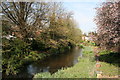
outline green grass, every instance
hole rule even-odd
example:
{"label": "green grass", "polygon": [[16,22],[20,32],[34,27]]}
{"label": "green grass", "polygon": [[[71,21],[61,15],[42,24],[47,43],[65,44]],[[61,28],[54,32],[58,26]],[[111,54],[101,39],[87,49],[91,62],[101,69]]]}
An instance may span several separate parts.
{"label": "green grass", "polygon": [[85,57],[90,58],[93,62],[94,60],[94,55],[93,50],[93,46],[85,46],[83,50],[82,49],[83,57]]}
{"label": "green grass", "polygon": [[118,67],[114,66],[114,65],[103,62],[100,62],[101,64],[100,70],[103,72],[103,75],[115,76],[118,75]]}
{"label": "green grass", "polygon": [[[95,78],[96,77],[94,71],[94,66],[95,68],[94,64],[95,66],[95,61],[92,61],[91,57],[87,56],[84,56],[84,58],[79,58],[78,60],[79,62],[75,65],[72,67],[70,67],[58,70],[59,71],[53,74],[48,73],[50,72],[40,73],[37,74],[33,77],[36,78]],[[92,48],[90,47],[85,46],[83,50],[83,55],[88,55],[88,54],[92,55],[93,53],[92,52]]]}
{"label": "green grass", "polygon": [[84,46],[83,52],[84,51],[92,51],[92,49],[93,51],[92,46]]}
{"label": "green grass", "polygon": [[[79,61],[77,64],[72,67],[64,68],[63,70],[63,68],[59,70],[57,70],[59,71],[53,74],[48,73],[50,72],[40,73],[37,74],[33,77],[36,78],[96,78],[95,67],[96,61],[94,60],[93,47],[91,46],[85,46],[83,50],[83,58],[80,58],[78,59]],[[115,66],[111,64],[104,62],[99,62],[101,63],[101,67],[99,68],[101,72],[102,70],[103,74],[103,75],[112,76],[118,75],[118,67]],[[108,52],[106,53],[104,52],[99,55],[108,54]]]}
{"label": "green grass", "polygon": [[34,76],[34,78],[95,78],[94,69],[95,62],[90,61],[88,58],[83,58],[78,60],[80,61],[75,65],[72,67],[67,68],[59,70],[59,71],[53,74],[51,74],[48,72],[43,73],[39,73]]}
{"label": "green grass", "polygon": [[101,62],[100,61],[101,65],[100,69],[103,73],[103,75],[111,76],[115,76],[118,75],[118,68],[120,68],[120,64],[119,61],[120,63],[119,53],[117,53],[110,51],[102,51],[98,54],[100,54],[99,59]]}

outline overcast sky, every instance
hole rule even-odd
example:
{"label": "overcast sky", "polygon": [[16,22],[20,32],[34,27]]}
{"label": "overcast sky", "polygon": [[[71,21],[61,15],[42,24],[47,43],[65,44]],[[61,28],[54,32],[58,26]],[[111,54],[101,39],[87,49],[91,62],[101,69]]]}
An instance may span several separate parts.
{"label": "overcast sky", "polygon": [[100,4],[101,3],[94,0],[90,1],[86,0],[85,1],[81,0],[82,1],[78,0],[80,1],[74,0],[76,1],[72,1],[68,0],[70,1],[63,2],[63,4],[66,9],[66,10],[71,11],[75,14],[73,15],[75,20],[77,21],[78,25],[78,26],[82,31],[84,33],[89,33],[87,32],[95,31],[96,27],[96,25],[94,21],[94,18],[96,14],[96,12],[95,8],[99,6]]}

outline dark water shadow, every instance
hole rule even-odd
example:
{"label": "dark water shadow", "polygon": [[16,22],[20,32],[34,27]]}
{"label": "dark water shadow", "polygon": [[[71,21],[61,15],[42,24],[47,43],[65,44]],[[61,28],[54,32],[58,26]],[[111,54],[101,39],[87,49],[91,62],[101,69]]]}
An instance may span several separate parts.
{"label": "dark water shadow", "polygon": [[99,61],[106,62],[112,64],[116,66],[119,66],[120,68],[120,53],[113,53],[112,51],[112,53],[100,55],[99,57]]}
{"label": "dark water shadow", "polygon": [[21,69],[20,73],[19,73],[15,75],[8,75],[8,76],[3,74],[2,77],[5,78],[27,78],[31,79],[35,76],[34,75],[38,73],[49,72],[52,74],[63,68],[71,67],[75,65],[77,62],[78,64],[78,58],[81,57],[82,57],[82,49],[81,49],[77,47],[73,48],[72,49],[67,51],[63,53],[61,53],[58,55],[53,55],[48,57],[43,60],[39,60],[27,65],[22,68],[24,69]]}

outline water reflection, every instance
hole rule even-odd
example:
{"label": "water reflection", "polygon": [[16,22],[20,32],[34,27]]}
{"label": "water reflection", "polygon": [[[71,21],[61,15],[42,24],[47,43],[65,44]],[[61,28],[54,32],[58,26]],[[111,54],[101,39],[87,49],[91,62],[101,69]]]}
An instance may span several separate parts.
{"label": "water reflection", "polygon": [[[82,51],[81,53],[82,49],[76,48],[75,48],[71,50],[66,52],[67,53],[61,53],[60,55],[54,56],[56,55],[52,56],[51,56],[46,59],[42,61],[37,61],[25,67],[22,71],[20,71],[22,72],[17,75],[12,76],[14,75],[11,76],[11,75],[8,77],[16,78],[29,78],[30,79],[31,77],[31,80],[33,76],[37,73],[48,72],[53,73],[57,71],[63,67],[64,68],[69,67],[75,65],[78,61],[78,57],[82,57]],[[7,77],[9,76],[5,76]]]}
{"label": "water reflection", "polygon": [[81,52],[82,50],[78,48],[75,48],[65,53],[58,56],[59,55],[55,56],[52,56],[48,58],[47,59],[42,61],[38,61],[34,63],[29,65],[27,68],[27,73],[31,75],[33,75],[37,73],[44,72],[48,72],[53,73],[57,71],[59,70],[57,69],[61,69],[63,67],[69,67],[75,65],[78,61],[78,57],[82,57],[82,53]]}

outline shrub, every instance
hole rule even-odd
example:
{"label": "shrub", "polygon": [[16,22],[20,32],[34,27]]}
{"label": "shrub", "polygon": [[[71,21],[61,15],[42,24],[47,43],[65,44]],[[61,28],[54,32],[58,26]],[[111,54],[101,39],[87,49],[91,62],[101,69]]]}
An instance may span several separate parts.
{"label": "shrub", "polygon": [[84,45],[80,44],[77,46],[80,48],[84,48]]}
{"label": "shrub", "polygon": [[23,63],[22,60],[24,57],[24,56],[29,54],[30,52],[30,48],[29,44],[28,44],[21,40],[17,38],[13,40],[8,40],[4,39],[3,42],[3,54],[2,52],[3,59],[2,63],[3,69],[6,73],[7,74],[16,74]]}
{"label": "shrub", "polygon": [[33,50],[44,51],[45,49],[45,42],[39,39],[34,39],[32,42],[31,46]]}

